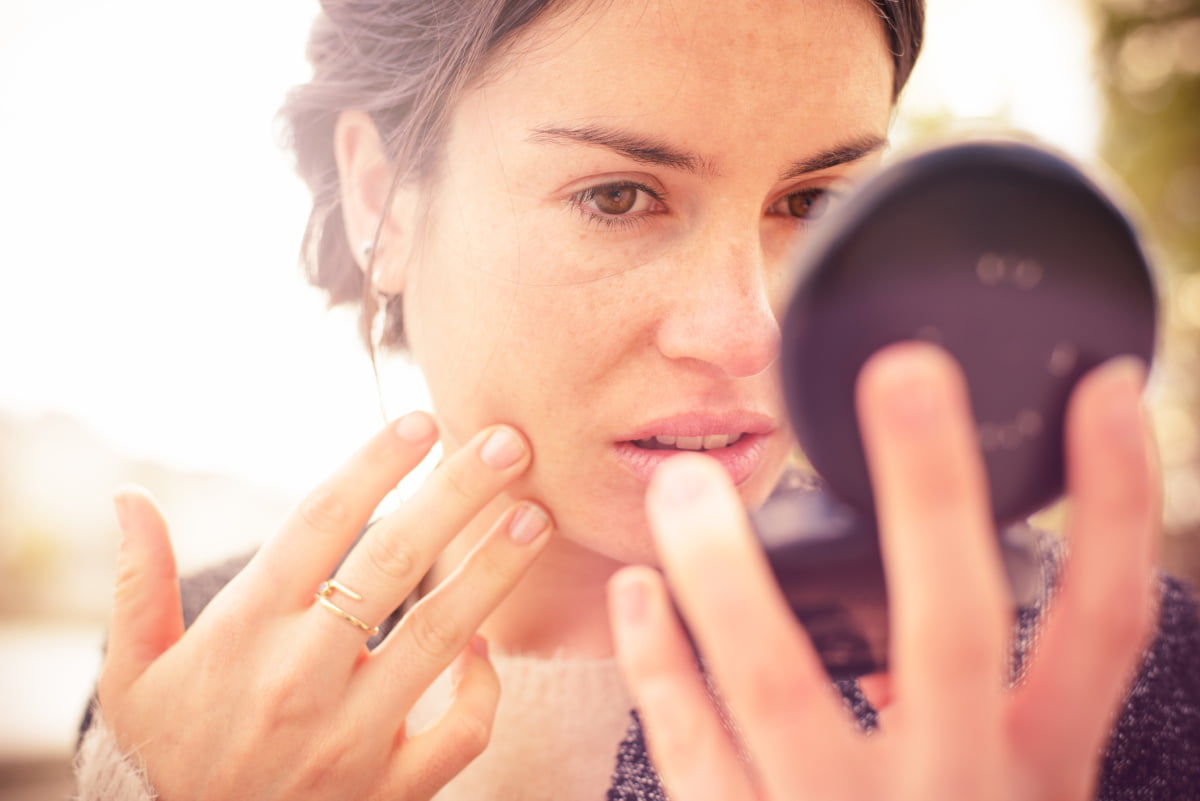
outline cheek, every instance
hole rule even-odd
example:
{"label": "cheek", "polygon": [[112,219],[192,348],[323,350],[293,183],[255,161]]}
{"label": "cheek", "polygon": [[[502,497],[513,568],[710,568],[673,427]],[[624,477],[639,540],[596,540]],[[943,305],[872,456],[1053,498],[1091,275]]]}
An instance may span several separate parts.
{"label": "cheek", "polygon": [[576,287],[519,287],[507,298],[507,306],[494,316],[496,326],[490,333],[491,355],[478,376],[478,387],[484,395],[496,396],[495,404],[508,415],[508,419],[528,427],[532,435],[560,428],[574,432],[584,421],[576,419],[587,414],[581,410],[592,407],[592,414],[602,411],[632,369],[630,332],[637,327],[627,308],[611,300],[611,294],[592,284],[586,291]]}
{"label": "cheek", "polygon": [[554,287],[529,287],[522,290],[514,325],[520,336],[518,346],[528,355],[517,368],[533,371],[532,380],[551,384],[542,391],[551,402],[558,402],[561,410],[546,409],[548,416],[572,414],[571,429],[589,426],[585,416],[607,426],[638,412],[639,401],[663,368],[653,347],[653,332],[660,309],[641,272],[634,271],[588,283]]}
{"label": "cheek", "polygon": [[619,334],[630,327],[613,313],[616,308],[608,294],[571,287],[528,287],[496,275],[441,262],[435,270],[430,261],[405,294],[405,318],[412,354],[424,373],[436,410],[453,439],[461,442],[479,428],[502,419],[527,429],[531,435],[579,407],[578,398],[595,396],[598,386],[611,376],[625,350]]}
{"label": "cheek", "polygon": [[[545,212],[523,208],[502,216],[475,215],[436,199],[432,227],[409,273],[404,299],[404,319],[412,353],[425,375],[439,413],[463,430],[502,418],[518,424],[531,423],[532,414],[551,414],[554,399],[569,401],[574,394],[592,389],[616,369],[644,312],[647,294],[634,292],[637,271],[624,271],[596,280],[580,280],[579,270],[597,260],[626,266],[629,254],[588,247],[588,237],[555,236],[563,221],[543,219]],[[441,192],[440,199],[455,193]]]}

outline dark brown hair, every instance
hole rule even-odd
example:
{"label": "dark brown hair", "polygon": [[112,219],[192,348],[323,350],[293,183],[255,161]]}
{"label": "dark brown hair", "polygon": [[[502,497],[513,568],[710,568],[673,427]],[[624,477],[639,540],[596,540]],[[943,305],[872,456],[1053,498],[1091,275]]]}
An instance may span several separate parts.
{"label": "dark brown hair", "polygon": [[[392,162],[405,168],[396,177],[397,183],[426,180],[436,164],[449,113],[465,87],[478,77],[490,57],[529,24],[551,10],[579,0],[321,0],[321,10],[312,27],[307,54],[314,71],[311,80],[291,91],[281,111],[286,146],[293,151],[297,171],[312,192],[313,203],[301,248],[301,261],[309,281],[327,293],[330,304],[361,303],[363,337],[372,348],[370,329],[378,306],[347,242],[342,216],[332,136],[339,113],[349,108],[368,111],[380,131]],[[922,44],[925,0],[871,0],[886,27],[894,61],[894,98],[899,96],[911,72]],[[402,345],[403,331],[399,298],[389,298],[381,345]]]}

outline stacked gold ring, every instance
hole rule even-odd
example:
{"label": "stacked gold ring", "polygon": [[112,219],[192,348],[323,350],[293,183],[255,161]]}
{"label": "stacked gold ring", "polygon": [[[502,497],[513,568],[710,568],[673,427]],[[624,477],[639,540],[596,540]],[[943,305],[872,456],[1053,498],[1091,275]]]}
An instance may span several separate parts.
{"label": "stacked gold ring", "polygon": [[331,601],[330,597],[335,591],[343,594],[357,601],[362,601],[364,597],[334,579],[328,579],[319,586],[314,596],[317,601],[325,608],[340,618],[350,623],[361,630],[372,636],[379,632],[379,626],[372,626],[341,608]]}

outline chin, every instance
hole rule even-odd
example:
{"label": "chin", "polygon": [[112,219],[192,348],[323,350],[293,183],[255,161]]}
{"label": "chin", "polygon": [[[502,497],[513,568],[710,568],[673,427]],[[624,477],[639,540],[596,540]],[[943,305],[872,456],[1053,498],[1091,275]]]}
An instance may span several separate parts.
{"label": "chin", "polygon": [[[595,507],[589,510],[579,510],[574,514],[565,509],[558,519],[559,536],[586,550],[619,564],[642,564],[659,567],[659,560],[648,521],[644,509],[644,492],[637,492],[624,503],[617,501],[610,496],[603,499],[594,499]],[[740,486],[738,490],[746,509],[753,509],[762,504],[771,493],[783,473],[786,459],[781,459],[769,469],[764,469]]]}
{"label": "chin", "polygon": [[566,507],[549,505],[554,515],[558,538],[595,555],[618,564],[646,564],[657,566],[658,560],[651,531],[645,514],[643,497],[621,492],[617,498],[612,495],[601,498],[593,496],[585,506]]}

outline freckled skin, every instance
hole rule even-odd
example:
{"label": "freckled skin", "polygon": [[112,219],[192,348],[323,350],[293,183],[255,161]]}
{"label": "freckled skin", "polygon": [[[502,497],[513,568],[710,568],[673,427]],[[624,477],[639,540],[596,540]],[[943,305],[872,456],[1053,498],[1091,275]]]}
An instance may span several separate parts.
{"label": "freckled skin", "polygon": [[[882,24],[868,2],[816,0],[747,4],[742,1],[639,2],[589,4],[540,21],[459,103],[452,119],[440,181],[424,202],[430,227],[404,285],[404,315],[412,351],[426,376],[448,449],[456,448],[482,426],[499,420],[515,424],[532,440],[534,467],[508,496],[540,499],[554,515],[558,534],[542,562],[555,565],[555,553],[600,583],[617,563],[654,560],[643,512],[644,484],[614,461],[612,445],[653,420],[682,412],[749,409],[774,416],[781,428],[769,439],[761,466],[739,489],[749,505],[762,501],[776,482],[791,445],[774,373],[778,314],[786,287],[785,258],[803,224],[787,214],[788,193],[850,177],[875,157],[784,182],[778,176],[790,164],[861,136],[885,136],[891,109],[892,64]],[[530,140],[539,125],[615,127],[697,156],[711,176],[642,163],[599,146]],[[644,183],[662,194],[661,209],[611,229],[588,218],[571,199],[577,192],[620,179]],[[784,214],[767,212],[782,200]]]}

